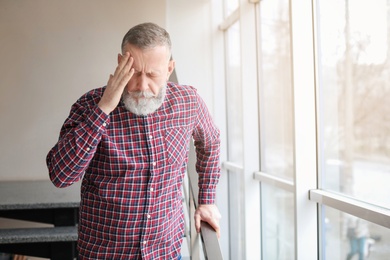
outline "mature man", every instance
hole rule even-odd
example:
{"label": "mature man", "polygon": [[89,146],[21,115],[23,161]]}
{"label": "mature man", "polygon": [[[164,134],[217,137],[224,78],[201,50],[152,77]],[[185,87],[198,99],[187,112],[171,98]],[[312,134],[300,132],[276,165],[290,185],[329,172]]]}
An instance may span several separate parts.
{"label": "mature man", "polygon": [[219,162],[220,146],[219,131],[215,126],[203,101],[193,87],[168,82],[168,78],[174,69],[175,64],[171,57],[171,43],[169,35],[164,29],[153,23],[144,23],[131,28],[124,37],[122,43],[122,54],[118,54],[118,66],[105,87],[92,90],[81,97],[72,107],[70,113],[61,130],[59,141],[47,155],[47,164],[52,182],[58,187],[66,187],[82,179],[78,247],[80,259],[180,259],[181,244],[184,233],[184,221],[181,196],[181,187],[188,160],[188,148],[191,137],[193,138],[197,156],[196,168],[199,175],[199,207],[195,214],[196,229],[200,230],[200,221],[206,221],[219,233],[219,225],[220,213],[214,204],[216,186],[220,175]]}

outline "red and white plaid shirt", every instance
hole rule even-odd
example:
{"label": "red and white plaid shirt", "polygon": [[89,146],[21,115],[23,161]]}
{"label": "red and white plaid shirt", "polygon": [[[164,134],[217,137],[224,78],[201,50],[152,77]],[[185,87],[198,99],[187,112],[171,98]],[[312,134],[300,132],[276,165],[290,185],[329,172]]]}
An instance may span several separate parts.
{"label": "red and white plaid shirt", "polygon": [[82,179],[78,248],[81,259],[177,259],[180,254],[182,240],[184,233],[184,222],[181,187],[187,164],[189,141],[193,137],[197,155],[196,169],[199,175],[199,204],[214,204],[215,192],[220,173],[219,163],[220,147],[219,130],[215,127],[204,102],[193,87],[180,85],[169,82],[164,103],[157,111],[147,116],[138,116],[127,111],[122,103],[108,116],[97,107],[105,88],[94,89],[83,96],[72,106],[71,111],[61,130],[59,140],[46,157],[51,181],[58,187],[66,187]]}

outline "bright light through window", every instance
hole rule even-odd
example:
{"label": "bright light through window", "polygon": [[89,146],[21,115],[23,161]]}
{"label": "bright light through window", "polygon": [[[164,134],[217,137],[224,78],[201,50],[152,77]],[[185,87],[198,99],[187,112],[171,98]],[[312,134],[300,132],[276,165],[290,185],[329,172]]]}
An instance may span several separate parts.
{"label": "bright light through window", "polygon": [[[317,41],[318,79],[319,160],[320,188],[343,194],[381,207],[390,208],[390,190],[387,185],[390,181],[390,107],[387,102],[390,98],[390,58],[389,54],[390,24],[390,2],[383,0],[368,1],[358,0],[317,0]],[[370,255],[369,259],[387,259],[389,254],[388,242],[390,237],[387,229],[360,220],[370,231],[363,242],[352,242],[347,239],[345,214],[325,207],[325,214],[322,219],[322,229],[326,235],[323,246],[325,249],[326,259],[345,259],[349,253],[359,247],[365,256]]]}

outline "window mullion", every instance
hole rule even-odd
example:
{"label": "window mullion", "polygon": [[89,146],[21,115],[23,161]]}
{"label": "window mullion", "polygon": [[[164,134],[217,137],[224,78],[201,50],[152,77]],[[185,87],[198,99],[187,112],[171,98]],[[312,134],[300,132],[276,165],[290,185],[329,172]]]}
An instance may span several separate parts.
{"label": "window mullion", "polygon": [[312,8],[312,1],[302,0],[290,0],[292,42],[293,72],[294,136],[295,194],[295,224],[296,230],[295,234],[296,242],[295,259],[317,259],[318,253],[317,206],[309,201],[308,196],[308,191],[316,187],[317,183],[317,171],[316,125],[315,91],[313,29]]}

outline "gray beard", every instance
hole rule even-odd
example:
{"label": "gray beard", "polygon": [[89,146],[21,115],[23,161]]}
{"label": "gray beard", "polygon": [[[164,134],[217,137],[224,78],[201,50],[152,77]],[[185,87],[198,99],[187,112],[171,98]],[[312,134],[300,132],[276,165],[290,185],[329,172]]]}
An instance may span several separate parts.
{"label": "gray beard", "polygon": [[[129,93],[125,91],[122,95],[122,101],[124,104],[126,109],[131,112],[137,115],[145,116],[154,112],[159,108],[160,108],[165,98],[166,92],[166,86],[163,86],[156,97],[149,91],[143,91],[133,92]],[[145,98],[139,98],[143,96]]]}

